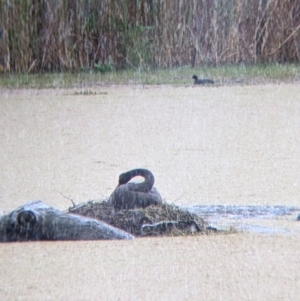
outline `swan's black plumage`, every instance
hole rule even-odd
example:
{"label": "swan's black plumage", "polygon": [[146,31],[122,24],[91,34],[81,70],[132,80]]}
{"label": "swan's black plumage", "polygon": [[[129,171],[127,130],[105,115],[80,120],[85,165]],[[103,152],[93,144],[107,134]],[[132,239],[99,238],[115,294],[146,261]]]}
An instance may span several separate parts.
{"label": "swan's black plumage", "polygon": [[[140,208],[144,208],[151,205],[159,205],[162,203],[162,199],[160,195],[157,190],[153,187],[154,183],[154,176],[149,170],[145,169],[136,169],[123,173],[119,177],[119,182],[117,187],[111,195],[109,200],[116,210],[127,209]],[[141,176],[145,178],[144,182],[140,183],[127,183],[133,178],[137,176]]]}
{"label": "swan's black plumage", "polygon": [[199,78],[195,75],[193,75],[192,79],[194,79],[194,84],[202,85],[209,84],[213,84],[214,82],[213,80],[209,79],[197,79]]}

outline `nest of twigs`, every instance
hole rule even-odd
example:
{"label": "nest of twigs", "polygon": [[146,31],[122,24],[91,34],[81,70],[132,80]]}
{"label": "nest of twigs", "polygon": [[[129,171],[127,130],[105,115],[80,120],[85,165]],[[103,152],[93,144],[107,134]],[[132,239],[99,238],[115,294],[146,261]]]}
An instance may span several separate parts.
{"label": "nest of twigs", "polygon": [[189,211],[182,209],[175,205],[164,203],[158,207],[153,205],[145,208],[140,208],[125,210],[120,210],[116,211],[107,201],[101,201],[99,202],[93,201],[88,202],[68,209],[70,213],[77,214],[83,216],[97,219],[118,228],[137,236],[150,236],[169,235],[173,236],[197,234],[198,233],[206,233],[206,228],[204,220],[195,214],[189,212]]}

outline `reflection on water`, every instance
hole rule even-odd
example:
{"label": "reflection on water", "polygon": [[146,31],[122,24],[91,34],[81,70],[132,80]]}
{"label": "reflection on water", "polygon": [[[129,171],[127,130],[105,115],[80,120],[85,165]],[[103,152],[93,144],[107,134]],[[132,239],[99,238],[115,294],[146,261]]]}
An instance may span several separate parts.
{"label": "reflection on water", "polygon": [[262,225],[245,223],[248,219],[255,220],[258,224],[260,220],[267,219],[274,219],[285,216],[291,216],[291,222],[295,222],[298,218],[300,214],[300,207],[293,207],[278,205],[274,206],[258,205],[239,206],[237,205],[195,205],[193,206],[185,206],[183,207],[205,218],[210,225],[220,230],[233,226],[236,230],[240,231],[260,233],[292,233],[288,229],[275,227],[267,227]]}

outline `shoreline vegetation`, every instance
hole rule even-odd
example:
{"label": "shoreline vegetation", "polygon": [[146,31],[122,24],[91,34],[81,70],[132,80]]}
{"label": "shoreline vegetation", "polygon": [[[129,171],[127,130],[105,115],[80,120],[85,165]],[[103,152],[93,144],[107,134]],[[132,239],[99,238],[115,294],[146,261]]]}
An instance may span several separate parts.
{"label": "shoreline vegetation", "polygon": [[225,65],[216,67],[208,66],[193,68],[187,66],[169,69],[160,69],[140,68],[136,69],[112,70],[101,72],[96,68],[87,69],[76,72],[47,73],[37,74],[26,74],[20,73],[0,74],[0,87],[12,89],[19,88],[45,89],[50,88],[84,88],[111,85],[160,85],[189,86],[193,85],[192,75],[195,74],[200,78],[211,78],[216,82],[213,86],[236,85],[246,85],[287,82],[291,83],[300,81],[300,64],[283,64]]}
{"label": "shoreline vegetation", "polygon": [[4,1],[0,8],[0,71],[11,73],[37,74],[51,72],[69,72],[92,68],[104,72],[111,70],[143,68],[169,69],[187,66],[198,68],[200,66],[221,66],[225,64],[235,64],[300,63],[300,12],[298,0],[281,1],[277,0],[264,1],[246,0],[237,1],[225,0],[220,1],[202,0],[197,1],[189,0],[184,1],[170,0],[126,0],[122,1],[106,0],[73,1],[67,0],[58,1],[54,0],[40,1],[29,0],[25,1]]}
{"label": "shoreline vegetation", "polygon": [[6,1],[0,8],[0,85],[9,88],[81,88],[103,85],[193,85],[191,76],[196,75],[200,78],[209,78],[215,80],[215,86],[242,84],[256,84],[300,81],[300,27],[299,20],[300,12],[297,0],[280,1],[276,0],[266,1],[243,0],[239,1],[224,0],[220,1],[132,0],[117,1],[107,0],[74,1],[64,0],[58,5],[56,0],[38,1]]}

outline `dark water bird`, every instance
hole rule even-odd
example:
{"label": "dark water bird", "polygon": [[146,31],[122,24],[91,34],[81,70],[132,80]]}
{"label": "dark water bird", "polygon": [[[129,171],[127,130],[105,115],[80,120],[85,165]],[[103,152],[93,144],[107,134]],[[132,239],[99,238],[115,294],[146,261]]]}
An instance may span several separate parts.
{"label": "dark water bird", "polygon": [[214,81],[210,79],[197,79],[199,78],[195,75],[193,75],[192,79],[194,79],[194,84],[202,85],[209,84],[214,84]]}
{"label": "dark water bird", "polygon": [[[153,187],[155,179],[153,175],[148,169],[141,169],[136,169],[120,174],[119,178],[119,182],[117,187],[109,198],[109,202],[113,205],[116,210],[127,209],[139,208],[143,208],[147,207],[151,205],[162,205],[162,199],[156,188]],[[140,183],[127,183],[133,178],[137,176],[140,176],[144,178],[144,182]]]}

